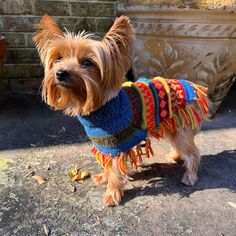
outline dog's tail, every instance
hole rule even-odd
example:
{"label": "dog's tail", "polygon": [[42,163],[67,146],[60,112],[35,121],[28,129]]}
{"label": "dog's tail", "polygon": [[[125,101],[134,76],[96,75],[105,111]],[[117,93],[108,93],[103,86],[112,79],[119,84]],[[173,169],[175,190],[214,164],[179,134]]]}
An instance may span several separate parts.
{"label": "dog's tail", "polygon": [[205,119],[207,121],[212,121],[214,118],[216,114],[216,109],[217,111],[216,105],[210,100],[209,96],[207,97],[208,103],[208,108],[207,115]]}

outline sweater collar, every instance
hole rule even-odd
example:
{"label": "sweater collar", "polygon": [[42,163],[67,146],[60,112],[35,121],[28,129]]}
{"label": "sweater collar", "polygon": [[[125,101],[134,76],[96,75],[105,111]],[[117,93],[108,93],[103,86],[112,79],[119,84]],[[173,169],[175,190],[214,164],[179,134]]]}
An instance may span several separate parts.
{"label": "sweater collar", "polygon": [[121,90],[118,95],[109,101],[104,105],[98,109],[88,115],[82,116],[84,115],[79,115],[77,116],[79,120],[83,126],[92,127],[98,127],[104,125],[102,124],[107,124],[112,120],[117,119],[117,118],[121,112],[121,109],[124,109],[124,103],[126,99],[127,96],[123,90]]}

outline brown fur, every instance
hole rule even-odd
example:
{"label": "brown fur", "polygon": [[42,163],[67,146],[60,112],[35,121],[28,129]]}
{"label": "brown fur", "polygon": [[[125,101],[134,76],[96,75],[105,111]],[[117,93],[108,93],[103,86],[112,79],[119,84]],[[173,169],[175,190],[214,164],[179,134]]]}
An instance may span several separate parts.
{"label": "brown fur", "polygon": [[[112,98],[116,96],[121,88],[124,81],[125,75],[132,63],[132,56],[135,37],[135,32],[127,16],[122,16],[116,20],[114,24],[102,40],[95,40],[91,34],[87,34],[83,32],[76,35],[68,32],[62,32],[52,18],[46,15],[41,20],[38,27],[39,29],[33,38],[39,51],[41,59],[45,66],[45,77],[43,81],[42,94],[43,99],[54,109],[63,110],[67,115],[75,116],[79,114],[86,115],[99,108]],[[183,184],[194,185],[198,178],[197,172],[200,161],[200,155],[198,150],[194,143],[194,136],[197,131],[188,126],[177,132],[172,133],[168,130],[165,131],[166,135],[174,149],[172,156],[175,160],[183,159],[187,170],[182,179]],[[124,183],[124,179],[117,165],[117,161],[114,157],[112,161],[112,165],[101,174],[94,177],[94,180],[99,184],[107,182],[107,190],[104,196],[104,204],[108,206],[118,205],[121,201],[123,195]],[[61,81],[57,77],[57,72],[62,70],[68,73],[70,79]],[[197,104],[194,102],[190,105],[197,109]],[[85,66],[84,62],[89,60],[91,64]]]}
{"label": "brown fur", "polygon": [[[39,30],[33,38],[39,51],[40,56],[42,61],[45,65],[45,77],[43,81],[43,85],[42,94],[43,98],[49,105],[58,110],[63,110],[66,114],[74,116],[78,114],[86,115],[103,105],[112,97],[116,96],[122,85],[127,71],[131,66],[134,40],[134,30],[127,17],[123,16],[116,21],[110,30],[101,41],[94,40],[93,35],[82,32],[77,35],[69,33],[63,33],[52,18],[47,15],[41,19],[39,26]],[[70,74],[72,80],[62,83],[55,79],[56,72],[61,69],[66,69]],[[80,63],[88,59],[94,64],[88,69],[80,66]]]}

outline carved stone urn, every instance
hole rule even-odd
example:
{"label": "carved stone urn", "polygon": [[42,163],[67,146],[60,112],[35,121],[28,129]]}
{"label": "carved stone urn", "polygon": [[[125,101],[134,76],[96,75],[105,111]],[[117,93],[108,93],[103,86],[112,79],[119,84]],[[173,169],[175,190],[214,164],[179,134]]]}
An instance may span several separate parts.
{"label": "carved stone urn", "polygon": [[224,1],[226,6],[220,5],[214,6],[214,3],[223,1],[181,1],[153,0],[133,1],[131,0],[124,3],[118,3],[118,9],[119,13],[129,16],[136,30],[137,35],[134,62],[134,72],[136,77],[144,76],[152,77],[158,75],[170,78],[190,80],[208,87],[208,93],[209,97],[218,108],[236,78],[236,13],[233,11],[236,5],[233,1]]}

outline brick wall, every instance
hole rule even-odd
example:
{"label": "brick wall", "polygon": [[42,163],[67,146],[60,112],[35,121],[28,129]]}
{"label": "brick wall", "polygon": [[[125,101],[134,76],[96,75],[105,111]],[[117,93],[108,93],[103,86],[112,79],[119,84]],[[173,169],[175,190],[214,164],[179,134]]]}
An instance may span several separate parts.
{"label": "brick wall", "polygon": [[84,30],[101,35],[109,29],[113,22],[116,15],[116,0],[92,0],[94,1],[86,0],[82,1],[74,0],[1,0],[0,7],[0,34],[5,35],[7,42],[7,51],[5,59],[5,70],[4,77],[0,81],[3,85],[4,90],[8,90],[20,92],[33,92],[37,91],[43,77],[43,69],[39,62],[39,58],[32,39],[32,33],[35,32],[35,24],[39,22],[41,16],[47,13],[55,18],[61,27],[65,27],[70,31],[76,32]]}

